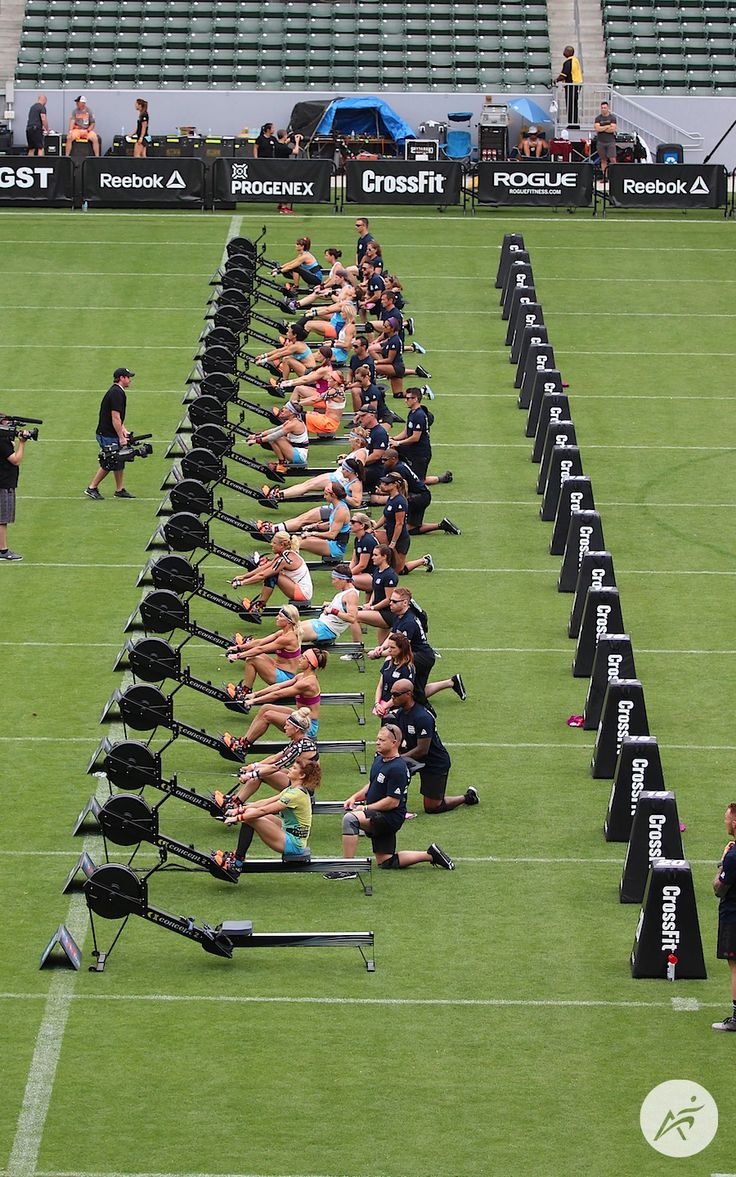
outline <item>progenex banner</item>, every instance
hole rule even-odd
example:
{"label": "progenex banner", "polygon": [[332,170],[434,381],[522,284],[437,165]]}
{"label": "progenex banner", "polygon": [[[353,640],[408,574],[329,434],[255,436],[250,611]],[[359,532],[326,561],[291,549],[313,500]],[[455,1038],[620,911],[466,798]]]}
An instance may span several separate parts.
{"label": "progenex banner", "polygon": [[455,162],[421,161],[351,161],[346,164],[346,200],[352,202],[369,202],[375,204],[408,204],[442,206],[454,205],[460,203],[462,176],[461,164]]}
{"label": "progenex banner", "polygon": [[189,158],[171,159],[147,158],[140,159],[107,156],[102,158],[88,158],[82,163],[81,199],[91,205],[124,205],[128,206],[165,205],[202,207],[205,199],[205,168],[202,160]]}
{"label": "progenex banner", "polygon": [[331,184],[334,165],[328,160],[252,159],[242,161],[228,158],[215,159],[213,166],[213,196],[215,203],[222,202],[226,203],[275,201],[287,203],[328,203],[332,200]]}
{"label": "progenex banner", "polygon": [[588,163],[566,163],[524,160],[518,161],[480,163],[478,167],[477,200],[485,204],[509,205],[585,207],[591,203],[593,192],[593,169]]}
{"label": "progenex banner", "polygon": [[7,157],[0,157],[0,204],[21,205],[71,205],[73,200],[74,168],[71,159],[64,157]]}
{"label": "progenex banner", "polygon": [[614,206],[621,207],[712,208],[723,207],[727,201],[727,173],[723,165],[671,164],[650,164],[631,165],[617,164],[609,169],[609,199]]}

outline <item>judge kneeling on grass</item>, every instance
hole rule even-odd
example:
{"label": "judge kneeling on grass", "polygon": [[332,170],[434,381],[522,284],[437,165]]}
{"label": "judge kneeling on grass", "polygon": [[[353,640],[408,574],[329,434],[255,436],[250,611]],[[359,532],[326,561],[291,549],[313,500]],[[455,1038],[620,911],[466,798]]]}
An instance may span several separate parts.
{"label": "judge kneeling on grass", "polygon": [[287,786],[275,797],[233,806],[226,812],[225,825],[241,825],[235,851],[215,850],[214,855],[217,864],[234,873],[239,874],[255,833],[270,848],[279,852],[285,858],[303,858],[307,850],[312,821],[312,795],[321,782],[321,766],[317,761],[293,764],[289,770]]}
{"label": "judge kneeling on grass", "polygon": [[[448,870],[454,870],[454,861],[434,842],[425,851],[403,850],[397,852],[396,837],[406,818],[406,805],[410,776],[409,767],[399,751],[402,734],[397,726],[389,723],[381,727],[376,738],[376,756],[370,770],[369,784],[345,800],[342,827],[343,856],[348,859],[355,856],[361,830],[370,838],[378,866],[383,869],[404,869],[423,862]],[[327,879],[337,880],[355,878],[356,872],[335,871],[325,875]]]}

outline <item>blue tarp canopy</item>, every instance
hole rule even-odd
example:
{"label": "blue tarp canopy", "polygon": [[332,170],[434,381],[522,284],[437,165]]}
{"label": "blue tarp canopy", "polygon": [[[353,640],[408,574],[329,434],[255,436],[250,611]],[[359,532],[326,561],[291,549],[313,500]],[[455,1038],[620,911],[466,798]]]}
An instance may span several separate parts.
{"label": "blue tarp canopy", "polygon": [[416,138],[415,132],[386,102],[376,96],[365,96],[339,98],[332,101],[325,111],[316,129],[316,135],[340,134],[373,135],[388,136],[400,145],[408,138]]}

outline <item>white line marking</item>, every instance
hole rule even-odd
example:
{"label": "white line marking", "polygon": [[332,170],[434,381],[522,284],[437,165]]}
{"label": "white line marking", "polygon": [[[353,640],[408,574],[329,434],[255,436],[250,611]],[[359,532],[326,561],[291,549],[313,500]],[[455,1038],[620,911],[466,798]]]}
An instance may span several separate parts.
{"label": "white line marking", "polygon": [[[571,645],[557,647],[447,647],[441,646],[435,647],[441,654],[454,653],[477,653],[495,655],[520,654],[567,656],[575,648]],[[102,649],[119,650],[122,643],[38,641],[10,641],[0,640],[0,647],[50,649],[63,648],[84,649]],[[736,656],[736,649],[637,648],[637,653],[645,655],[684,656]],[[192,642],[187,648],[212,651],[212,646],[205,642]]]}
{"label": "white line marking", "polygon": [[[508,865],[533,865],[537,864],[585,866],[594,865],[612,866],[619,870],[622,866],[622,859],[608,858],[544,857],[496,856],[469,856],[467,857],[455,857],[454,861],[472,865],[479,864]],[[30,853],[36,856],[49,857],[65,857],[72,863],[75,856],[75,848],[64,850],[48,850],[32,848],[21,850],[0,850],[0,857],[12,858],[26,856]],[[137,857],[155,860],[160,856],[152,850],[141,850]],[[712,858],[704,860],[688,859],[689,863],[696,866],[712,866]],[[207,774],[189,773],[190,776]]]}
{"label": "white line marking", "polygon": [[679,1012],[696,1012],[700,1010],[701,1004],[696,998],[678,997],[672,997],[672,1009]]}
{"label": "white line marking", "polygon": [[[598,500],[597,507],[648,509],[715,509],[732,510],[736,509],[736,503],[715,503],[704,501],[694,503],[682,502],[677,503],[652,501],[644,502],[612,501]],[[442,499],[443,506],[471,505],[491,505],[503,508],[524,508],[536,512],[539,500]],[[77,502],[84,500],[84,494],[68,495],[17,495],[18,500],[33,502],[56,502],[60,501]],[[162,503],[162,495],[145,497],[135,496],[139,504]],[[708,447],[696,447],[704,449]]]}
{"label": "white line marking", "polygon": [[[589,753],[594,744],[540,742],[447,742],[446,746],[450,748],[532,749],[564,749]],[[89,745],[93,742],[89,735],[75,737],[35,736],[0,736],[0,743],[19,744],[42,742],[57,743],[83,743]],[[672,750],[732,752],[736,750],[736,745],[725,745],[671,744],[660,740],[660,746]]]}
{"label": "white line marking", "polygon": [[[105,564],[93,562],[61,562],[57,563],[45,562],[37,562],[26,558],[17,570],[18,576],[30,568],[78,569],[82,568],[135,569],[140,570],[141,564]],[[551,565],[546,568],[469,567],[443,567],[441,571],[445,573],[458,574],[479,573],[491,575],[503,574],[516,575],[549,575],[555,569]],[[736,571],[725,571],[707,569],[699,570],[626,569],[618,568],[618,575],[669,576],[715,576],[732,577],[736,576]],[[230,566],[210,564],[207,567],[208,571],[230,573]]]}
{"label": "white line marking", "polygon": [[[73,1000],[83,1002],[164,1002],[174,1004],[197,1003],[210,1004],[223,1002],[236,1005],[264,1004],[285,1005],[336,1005],[413,1007],[552,1008],[586,1008],[659,1009],[671,1011],[671,1000],[651,1001],[588,999],[424,998],[367,998],[352,997],[250,995],[174,994],[108,994],[78,993],[73,995]],[[0,1000],[38,1000],[43,994],[2,992]],[[701,1003],[701,1008],[722,1008],[722,1002]],[[84,1177],[76,1171],[70,1177]],[[35,1177],[43,1177],[40,1172]]]}

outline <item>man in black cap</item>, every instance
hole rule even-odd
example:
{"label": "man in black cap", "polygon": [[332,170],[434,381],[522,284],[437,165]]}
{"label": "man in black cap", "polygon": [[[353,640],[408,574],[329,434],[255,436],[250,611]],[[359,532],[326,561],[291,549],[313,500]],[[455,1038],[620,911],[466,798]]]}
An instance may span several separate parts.
{"label": "man in black cap", "polygon": [[[127,400],[126,391],[135,374],[126,367],[119,367],[113,374],[113,383],[104,396],[101,403],[96,434],[98,447],[119,446],[125,445],[130,435],[124,426]],[[96,501],[102,501],[104,497],[99,491],[99,485],[110,471],[99,467],[92,481],[85,489],[84,493],[87,497]],[[116,486],[115,498],[131,499],[135,497],[124,488],[124,463],[120,462],[119,467],[112,470]]]}

